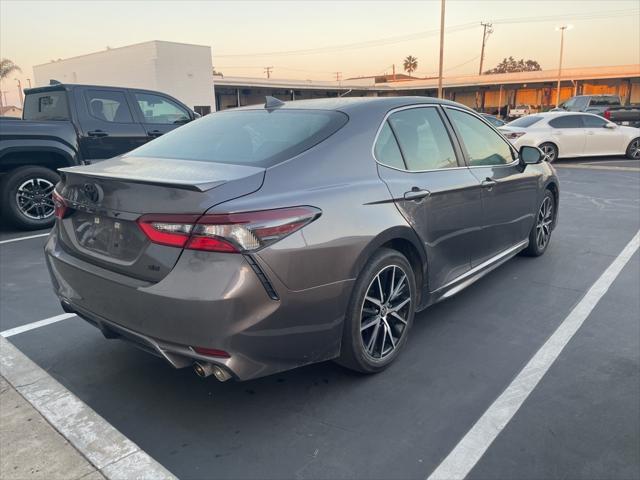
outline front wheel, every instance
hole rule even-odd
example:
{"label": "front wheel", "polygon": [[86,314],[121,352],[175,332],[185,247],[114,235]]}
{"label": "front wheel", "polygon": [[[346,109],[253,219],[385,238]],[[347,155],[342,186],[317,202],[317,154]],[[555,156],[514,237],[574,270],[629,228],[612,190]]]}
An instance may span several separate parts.
{"label": "front wheel", "polygon": [[416,305],[416,287],[414,273],[406,257],[397,251],[389,249],[382,249],[373,256],[364,268],[356,281],[345,319],[341,352],[338,362],[350,369],[365,373],[376,373],[386,368],[398,355],[405,343],[413,321]]}
{"label": "front wheel", "polygon": [[640,158],[640,137],[631,141],[627,148],[626,153],[627,158],[636,160]]}
{"label": "front wheel", "polygon": [[47,228],[54,224],[54,207],[52,195],[55,186],[60,177],[53,171],[47,168],[38,166],[24,166],[11,171],[3,177],[0,186],[2,216],[16,226],[23,229],[32,230]]}
{"label": "front wheel", "polygon": [[543,154],[543,160],[552,163],[558,158],[558,148],[553,143],[547,142],[540,145],[539,147]]}
{"label": "front wheel", "polygon": [[546,190],[544,197],[537,212],[535,222],[529,235],[529,244],[523,253],[530,256],[541,256],[546,250],[549,244],[555,218],[555,198],[553,194],[550,190]]}

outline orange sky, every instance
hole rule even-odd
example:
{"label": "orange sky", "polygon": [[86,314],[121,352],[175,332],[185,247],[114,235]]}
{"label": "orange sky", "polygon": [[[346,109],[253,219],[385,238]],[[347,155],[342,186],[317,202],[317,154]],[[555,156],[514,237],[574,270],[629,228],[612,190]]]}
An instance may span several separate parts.
{"label": "orange sky", "polygon": [[[9,104],[19,104],[15,78],[21,79],[25,87],[32,76],[32,66],[53,60],[155,39],[212,45],[214,67],[228,76],[263,76],[263,66],[274,66],[272,77],[331,80],[339,70],[344,78],[390,72],[392,63],[401,70],[402,59],[410,54],[418,58],[418,75],[434,75],[437,71],[440,1],[275,1],[231,2],[158,0],[154,1],[58,1],[0,0],[0,57],[11,59],[22,67],[23,73],[12,76],[1,85]],[[568,22],[575,27],[565,35],[565,66],[598,66],[640,63],[640,2],[636,0],[569,0],[561,1],[501,0],[495,1],[447,0],[445,51],[445,75],[477,74],[482,33],[480,21],[492,21],[495,29],[487,44],[485,67],[490,68],[507,55],[535,59],[546,69],[557,68],[559,40],[555,27]]]}

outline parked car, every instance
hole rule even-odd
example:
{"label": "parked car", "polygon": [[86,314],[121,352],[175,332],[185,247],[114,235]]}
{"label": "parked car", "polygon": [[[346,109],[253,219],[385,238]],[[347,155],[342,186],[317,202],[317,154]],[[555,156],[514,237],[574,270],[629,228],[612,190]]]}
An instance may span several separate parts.
{"label": "parked car", "polygon": [[506,125],[507,122],[493,115],[482,113],[481,115],[484,119],[495,127],[500,127]]}
{"label": "parked car", "polygon": [[619,96],[615,95],[580,95],[572,97],[558,107],[551,111],[568,111],[594,113],[602,116],[612,122],[620,125],[640,127],[640,105],[623,105]]}
{"label": "parked car", "polygon": [[571,157],[625,155],[630,159],[640,159],[640,129],[632,127],[619,126],[595,114],[566,112],[548,112],[528,116],[512,121],[500,129],[517,149],[525,145],[539,147],[544,154],[544,160],[552,162],[559,158]]}
{"label": "parked car", "polygon": [[334,358],[347,367],[370,374],[388,367],[405,345],[416,311],[449,297],[520,252],[535,256],[545,253],[557,218],[559,180],[537,148],[523,147],[519,152],[472,110],[452,102],[424,97],[314,99],[286,103],[270,98],[266,104],[211,114],[118,158],[86,166],[64,168],[55,195],[57,220],[46,246],[46,258],[56,294],[66,312],[74,312],[102,330],[106,337],[130,340],[180,368],[193,364],[197,374],[243,380]]}
{"label": "parked car", "polygon": [[528,115],[536,112],[535,111],[530,105],[527,105],[521,104],[512,109],[509,109],[508,117],[513,118],[517,118]]}
{"label": "parked car", "polygon": [[38,229],[52,226],[54,219],[54,205],[51,196],[54,186],[59,180],[57,168],[90,163],[125,153],[195,118],[196,114],[178,100],[159,92],[115,87],[61,84],[57,82],[49,86],[25,90],[23,119],[0,119],[0,209],[4,219],[23,229]]}

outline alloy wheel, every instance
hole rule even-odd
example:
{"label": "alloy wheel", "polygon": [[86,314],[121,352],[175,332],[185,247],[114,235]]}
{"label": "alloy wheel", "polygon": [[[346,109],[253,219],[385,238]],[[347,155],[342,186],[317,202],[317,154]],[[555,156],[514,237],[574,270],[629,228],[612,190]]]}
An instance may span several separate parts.
{"label": "alloy wheel", "polygon": [[549,242],[553,220],[553,204],[552,199],[548,196],[546,196],[543,201],[537,216],[536,231],[536,243],[539,250],[544,250]]}
{"label": "alloy wheel", "polygon": [[640,159],[640,139],[637,139],[633,141],[629,147],[629,151],[630,155],[633,159]]}
{"label": "alloy wheel", "polygon": [[16,204],[21,214],[33,220],[41,220],[49,218],[54,214],[54,205],[52,195],[55,185],[48,180],[41,178],[32,178],[19,185],[16,194]]}
{"label": "alloy wheel", "polygon": [[540,148],[543,154],[543,160],[549,162],[553,162],[555,159],[556,155],[555,148],[551,145],[542,145]]}
{"label": "alloy wheel", "polygon": [[406,330],[412,300],[406,272],[399,265],[388,265],[378,272],[369,285],[361,309],[361,321],[360,326],[361,336],[365,352],[368,356],[377,361],[382,360],[394,352]]}

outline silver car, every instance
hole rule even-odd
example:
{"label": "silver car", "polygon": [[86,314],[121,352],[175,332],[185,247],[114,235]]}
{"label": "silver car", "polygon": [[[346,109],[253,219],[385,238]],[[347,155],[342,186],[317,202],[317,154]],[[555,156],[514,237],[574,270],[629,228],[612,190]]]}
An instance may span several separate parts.
{"label": "silver car", "polygon": [[349,368],[368,373],[379,372],[395,360],[408,339],[415,313],[458,292],[521,251],[534,256],[544,254],[557,221],[559,185],[554,171],[536,147],[525,147],[519,152],[483,118],[461,104],[429,98],[399,97],[312,100],[286,103],[271,98],[263,105],[210,114],[120,157],[90,165],[61,169],[62,178],[55,191],[56,223],[46,246],[47,262],[56,294],[66,312],[74,312],[101,330],[106,337],[127,340],[179,368],[193,366],[199,375],[245,380],[320,361],[335,359]]}

